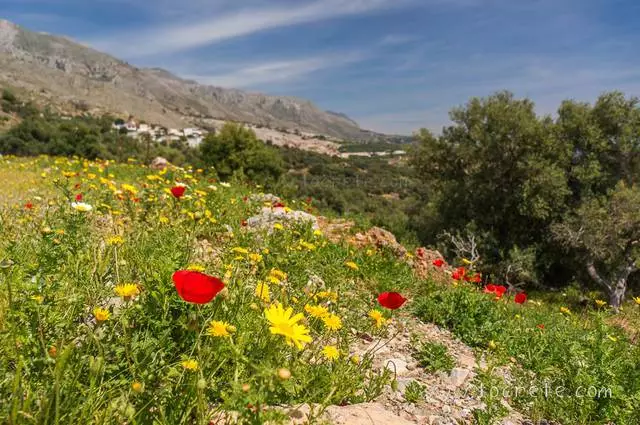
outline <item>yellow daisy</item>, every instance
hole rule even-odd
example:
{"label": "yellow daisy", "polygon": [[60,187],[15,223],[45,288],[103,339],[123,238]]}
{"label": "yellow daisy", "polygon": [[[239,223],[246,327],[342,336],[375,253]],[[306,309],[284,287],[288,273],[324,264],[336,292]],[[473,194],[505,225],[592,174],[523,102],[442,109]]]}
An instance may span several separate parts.
{"label": "yellow daisy", "polygon": [[270,300],[270,289],[268,284],[263,282],[259,282],[256,286],[255,291],[255,296],[256,296],[261,299],[265,302],[269,302]]}
{"label": "yellow daisy", "polygon": [[332,361],[338,359],[340,354],[338,349],[337,347],[332,345],[328,345],[323,348],[322,352],[324,356],[327,360]]}
{"label": "yellow daisy", "polygon": [[97,322],[102,322],[107,321],[110,317],[110,313],[108,310],[97,307],[93,309],[93,314]]}
{"label": "yellow daisy", "polygon": [[214,321],[216,320],[210,322],[207,331],[207,335],[217,337],[225,337],[230,335],[229,329],[230,325],[223,321]]}
{"label": "yellow daisy", "polygon": [[182,360],[181,364],[183,368],[189,371],[194,371],[198,370],[198,361],[194,359],[188,359],[183,361]]}
{"label": "yellow daisy", "polygon": [[310,316],[321,319],[326,316],[330,314],[329,313],[328,309],[324,306],[318,305],[316,306],[307,304],[304,308],[305,310]]}
{"label": "yellow daisy", "polygon": [[265,316],[271,325],[269,329],[272,334],[277,335],[282,335],[289,345],[295,345],[298,349],[302,349],[305,344],[312,341],[309,331],[304,325],[298,324],[305,317],[300,313],[293,315],[293,309],[290,307],[285,310],[283,306],[279,303],[274,303],[269,308],[264,311]]}
{"label": "yellow daisy", "polygon": [[336,331],[342,328],[342,323],[340,317],[334,314],[329,314],[321,318],[324,324],[329,330]]}
{"label": "yellow daisy", "polygon": [[376,327],[379,328],[383,326],[386,322],[387,320],[380,311],[376,310],[370,310],[368,314],[369,317],[374,320]]}
{"label": "yellow daisy", "polygon": [[114,291],[117,295],[125,300],[129,300],[133,297],[138,295],[140,291],[137,285],[132,283],[130,284],[120,284],[115,287]]}

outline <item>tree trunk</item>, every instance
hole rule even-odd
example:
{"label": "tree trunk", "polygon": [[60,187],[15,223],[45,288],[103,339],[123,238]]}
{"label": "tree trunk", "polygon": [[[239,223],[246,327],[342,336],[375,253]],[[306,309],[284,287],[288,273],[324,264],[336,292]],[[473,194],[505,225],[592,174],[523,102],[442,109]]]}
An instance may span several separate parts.
{"label": "tree trunk", "polygon": [[627,286],[627,278],[621,277],[616,282],[615,286],[610,286],[609,289],[610,304],[617,313],[621,305],[624,300],[625,295]]}

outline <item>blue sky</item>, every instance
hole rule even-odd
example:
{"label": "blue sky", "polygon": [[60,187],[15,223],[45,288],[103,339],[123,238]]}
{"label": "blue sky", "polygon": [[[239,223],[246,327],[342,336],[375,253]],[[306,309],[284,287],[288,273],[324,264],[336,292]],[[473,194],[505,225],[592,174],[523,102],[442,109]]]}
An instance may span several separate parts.
{"label": "blue sky", "polygon": [[391,133],[408,134],[423,127],[437,131],[447,123],[450,107],[464,104],[471,96],[485,96],[503,88],[535,100],[539,113],[553,113],[562,99],[570,98],[592,102],[601,92],[616,89],[640,96],[640,1],[634,0],[0,0],[0,16],[34,30],[66,35],[139,66],[161,66],[179,75],[210,84],[308,98],[324,109],[347,113],[365,128]]}

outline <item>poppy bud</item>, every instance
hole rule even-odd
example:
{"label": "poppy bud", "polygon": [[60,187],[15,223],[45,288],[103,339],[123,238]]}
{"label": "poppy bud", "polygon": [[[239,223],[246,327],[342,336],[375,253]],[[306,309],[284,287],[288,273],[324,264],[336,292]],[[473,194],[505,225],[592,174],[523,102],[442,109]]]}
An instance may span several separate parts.
{"label": "poppy bud", "polygon": [[288,369],[284,368],[279,368],[277,372],[278,376],[281,380],[286,380],[290,379],[291,375],[291,373]]}

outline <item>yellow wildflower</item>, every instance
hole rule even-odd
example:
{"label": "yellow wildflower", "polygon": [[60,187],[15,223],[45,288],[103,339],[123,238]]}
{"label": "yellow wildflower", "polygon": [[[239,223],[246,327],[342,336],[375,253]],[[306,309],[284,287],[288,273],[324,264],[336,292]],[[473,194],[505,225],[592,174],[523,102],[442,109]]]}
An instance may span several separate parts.
{"label": "yellow wildflower", "polygon": [[638,297],[634,297],[633,299],[636,304],[636,305],[640,306],[640,296]]}
{"label": "yellow wildflower", "polygon": [[257,263],[262,262],[263,257],[262,256],[262,255],[256,253],[252,253],[248,255],[250,262]]}
{"label": "yellow wildflower", "polygon": [[283,335],[288,345],[295,345],[298,349],[302,349],[305,344],[312,341],[309,331],[304,325],[298,324],[305,317],[300,313],[293,315],[293,309],[290,307],[285,310],[280,303],[274,303],[269,308],[264,311],[265,316],[271,325],[269,329],[272,334],[277,335]]}
{"label": "yellow wildflower", "polygon": [[256,296],[261,299],[265,302],[269,302],[270,300],[270,289],[268,284],[263,282],[259,282],[256,286],[255,291],[255,296]]}
{"label": "yellow wildflower", "polygon": [[135,195],[139,192],[138,191],[133,185],[127,184],[122,184],[122,190],[125,192],[127,192],[133,195]]}
{"label": "yellow wildflower", "polygon": [[344,263],[347,267],[355,271],[359,270],[359,266],[354,262],[350,261],[348,261]]}
{"label": "yellow wildflower", "polygon": [[121,236],[117,235],[115,236],[113,236],[107,239],[107,245],[110,246],[120,246],[124,244],[124,240]]}
{"label": "yellow wildflower", "polygon": [[323,306],[319,305],[316,306],[307,304],[304,308],[307,313],[313,317],[321,319],[322,318],[330,314],[327,308]]}
{"label": "yellow wildflower", "polygon": [[338,297],[338,294],[334,292],[330,291],[322,291],[317,293],[315,297],[319,299],[328,299],[334,302],[336,302]]}
{"label": "yellow wildflower", "polygon": [[564,314],[570,315],[571,313],[570,309],[569,309],[566,307],[560,307],[560,312]]}
{"label": "yellow wildflower", "polygon": [[194,371],[198,370],[198,361],[194,359],[188,359],[183,361],[182,360],[181,364],[183,368],[189,371]]}
{"label": "yellow wildflower", "polygon": [[215,321],[211,321],[207,330],[207,334],[210,336],[219,337],[225,337],[230,335],[229,331],[231,326],[227,323],[222,321],[217,321],[213,320]]}
{"label": "yellow wildflower", "polygon": [[233,247],[231,251],[238,254],[246,255],[250,252],[246,249],[241,247]]}
{"label": "yellow wildflower", "polygon": [[342,328],[342,322],[339,316],[338,316],[334,314],[329,314],[321,318],[324,324],[329,330],[336,331]]}
{"label": "yellow wildflower", "polygon": [[102,322],[107,321],[110,317],[110,313],[108,310],[97,307],[93,309],[93,314],[97,322]]}
{"label": "yellow wildflower", "polygon": [[136,284],[119,284],[113,289],[116,295],[126,300],[128,300],[133,297],[138,295],[140,291]]}
{"label": "yellow wildflower", "polygon": [[374,320],[376,327],[379,328],[383,326],[386,322],[387,320],[380,311],[376,310],[370,310],[368,314],[369,317]]}
{"label": "yellow wildflower", "polygon": [[280,223],[275,223],[273,226],[274,229],[279,230],[283,230],[284,228],[284,226]]}
{"label": "yellow wildflower", "polygon": [[134,381],[131,385],[132,390],[137,393],[141,393],[144,391],[144,387],[142,383],[137,381]]}
{"label": "yellow wildflower", "polygon": [[596,305],[599,307],[603,307],[607,305],[607,302],[603,300],[597,299],[599,300],[595,300]]}
{"label": "yellow wildflower", "polygon": [[190,271],[203,272],[205,271],[205,267],[201,265],[195,264],[189,264],[186,269]]}
{"label": "yellow wildflower", "polygon": [[40,295],[35,295],[30,298],[35,301],[37,302],[35,303],[42,304],[44,300],[44,297]]}
{"label": "yellow wildflower", "polygon": [[322,352],[324,356],[327,360],[331,361],[335,360],[339,358],[339,351],[337,347],[332,345],[328,345],[323,348]]}

